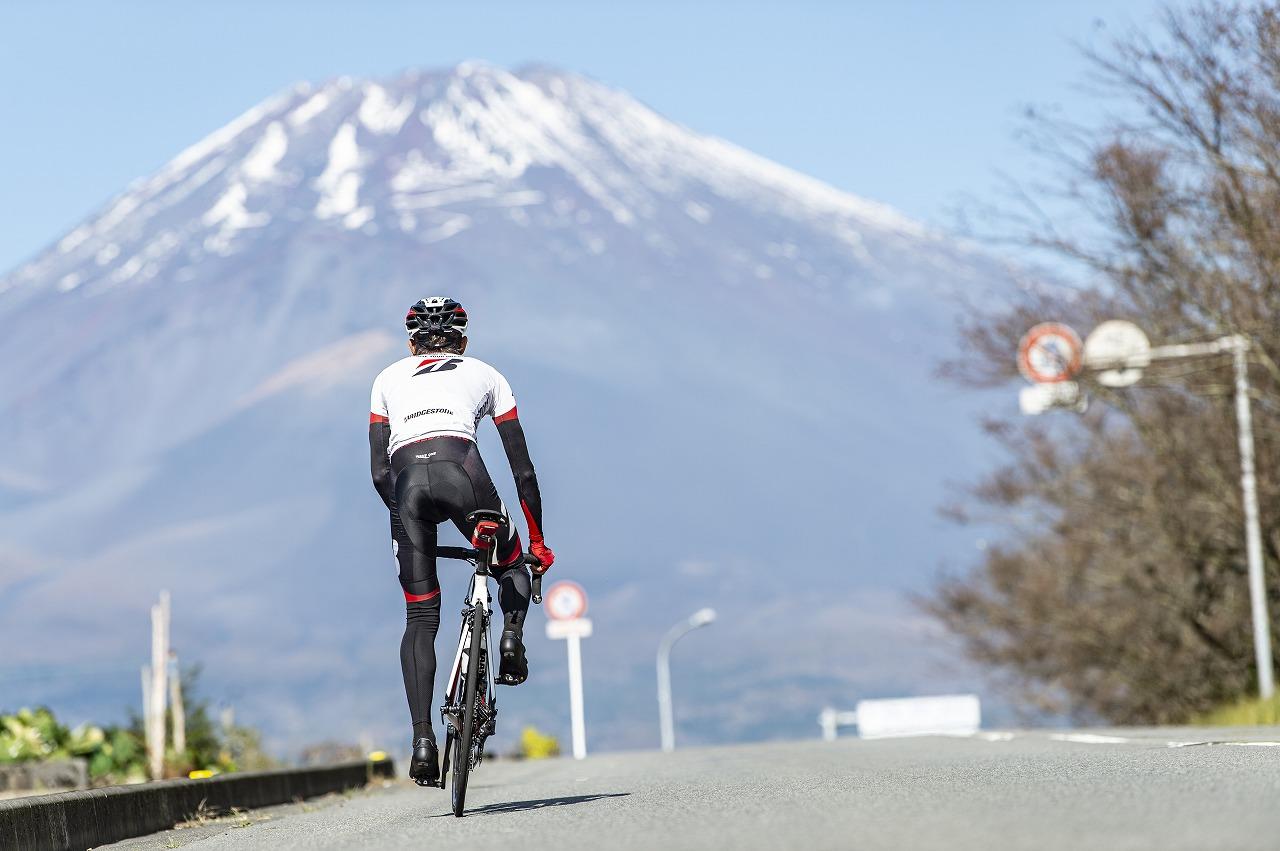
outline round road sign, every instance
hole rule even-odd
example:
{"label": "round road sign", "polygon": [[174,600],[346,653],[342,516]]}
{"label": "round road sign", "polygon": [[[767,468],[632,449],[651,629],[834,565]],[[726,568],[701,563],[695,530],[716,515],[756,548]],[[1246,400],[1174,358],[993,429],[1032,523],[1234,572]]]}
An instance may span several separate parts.
{"label": "round road sign", "polygon": [[1023,376],[1033,383],[1056,383],[1068,380],[1078,373],[1082,365],[1082,344],[1078,335],[1069,327],[1060,323],[1049,322],[1036,325],[1026,333],[1019,344],[1017,361],[1019,369]]}
{"label": "round road sign", "polygon": [[569,581],[559,581],[547,591],[544,600],[545,611],[550,619],[561,621],[572,620],[582,617],[587,611],[587,597],[584,590],[576,583]]}
{"label": "round road sign", "polygon": [[1086,338],[1084,346],[1084,362],[1092,369],[1102,370],[1098,373],[1098,381],[1105,386],[1120,387],[1131,385],[1142,378],[1143,368],[1149,364],[1151,347],[1147,336],[1136,324],[1122,320],[1109,320],[1098,325]]}

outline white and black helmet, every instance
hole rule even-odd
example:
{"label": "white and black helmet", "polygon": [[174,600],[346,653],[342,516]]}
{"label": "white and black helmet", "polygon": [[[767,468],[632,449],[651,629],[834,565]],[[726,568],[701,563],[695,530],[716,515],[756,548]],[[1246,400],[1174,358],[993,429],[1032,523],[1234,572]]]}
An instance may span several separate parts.
{"label": "white and black helmet", "polygon": [[410,337],[425,336],[432,333],[454,334],[461,336],[465,334],[468,326],[468,314],[458,301],[448,297],[435,296],[422,299],[411,306],[406,316],[405,325]]}

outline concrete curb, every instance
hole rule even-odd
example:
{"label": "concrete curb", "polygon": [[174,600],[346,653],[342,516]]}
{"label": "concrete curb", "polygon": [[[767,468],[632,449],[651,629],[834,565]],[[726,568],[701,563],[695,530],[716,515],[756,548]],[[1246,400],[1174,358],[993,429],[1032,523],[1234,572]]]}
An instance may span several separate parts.
{"label": "concrete curb", "polygon": [[125,839],[165,830],[195,815],[201,807],[222,813],[234,807],[248,809],[274,805],[363,786],[373,778],[395,776],[391,759],[374,762],[353,762],[321,767],[232,774],[197,780],[179,780],[70,792],[0,801],[0,848],[27,851],[78,851]]}

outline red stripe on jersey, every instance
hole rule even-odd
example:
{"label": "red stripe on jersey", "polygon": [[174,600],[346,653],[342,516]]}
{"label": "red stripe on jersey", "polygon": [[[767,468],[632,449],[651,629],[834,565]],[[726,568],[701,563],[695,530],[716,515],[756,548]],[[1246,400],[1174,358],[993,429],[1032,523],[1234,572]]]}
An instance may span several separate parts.
{"label": "red stripe on jersey", "polygon": [[517,419],[517,408],[513,406],[513,408],[509,411],[500,415],[495,416],[494,419],[495,424],[499,424],[505,422]]}
{"label": "red stripe on jersey", "polygon": [[432,599],[440,594],[440,589],[435,589],[437,590],[424,595],[418,595],[412,594],[408,591],[404,591],[404,595],[406,602],[420,602]]}
{"label": "red stripe on jersey", "polygon": [[418,367],[422,367],[431,364],[441,361],[444,358],[440,358],[428,358],[421,361],[418,365]]}
{"label": "red stripe on jersey", "polygon": [[526,502],[522,498],[521,505],[528,526],[531,541],[536,541],[544,538],[534,519]]}
{"label": "red stripe on jersey", "polygon": [[388,417],[377,413],[371,412],[369,416],[369,424],[381,423],[385,423],[389,422]]}

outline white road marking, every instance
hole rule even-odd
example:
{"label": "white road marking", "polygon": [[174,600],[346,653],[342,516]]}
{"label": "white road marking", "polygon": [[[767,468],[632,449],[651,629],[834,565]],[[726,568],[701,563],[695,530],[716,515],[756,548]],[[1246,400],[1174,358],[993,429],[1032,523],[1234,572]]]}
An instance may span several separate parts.
{"label": "white road marking", "polygon": [[1194,741],[1192,742],[1168,742],[1166,746],[1172,748],[1176,748],[1196,746],[1228,746],[1251,747],[1280,747],[1280,742],[1262,741]]}
{"label": "white road marking", "polygon": [[[1280,747],[1280,741],[1214,740],[1174,741],[1164,741],[1154,738],[1128,737],[1114,736],[1086,733],[1049,733],[1046,738],[1057,741],[1085,744],[1131,744],[1161,746],[1169,748],[1178,748],[1202,746],[1274,747]],[[990,742],[1004,742],[1012,740],[1020,736],[1032,736],[1036,734],[1019,734],[1001,731],[983,731],[971,735],[971,737]]]}
{"label": "white road marking", "polygon": [[1096,744],[1117,744],[1134,742],[1138,740],[1122,737],[1109,736],[1081,733],[1079,734],[1050,734],[1049,738],[1055,740],[1079,743]]}

